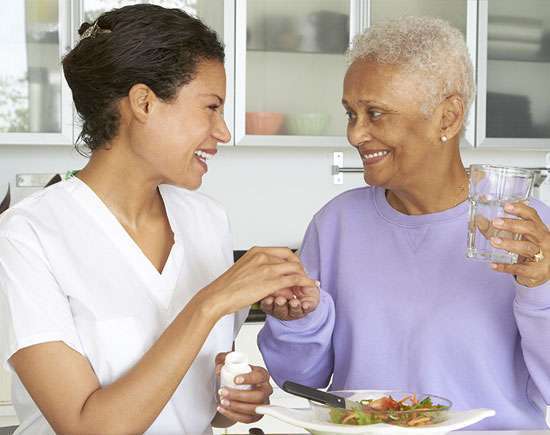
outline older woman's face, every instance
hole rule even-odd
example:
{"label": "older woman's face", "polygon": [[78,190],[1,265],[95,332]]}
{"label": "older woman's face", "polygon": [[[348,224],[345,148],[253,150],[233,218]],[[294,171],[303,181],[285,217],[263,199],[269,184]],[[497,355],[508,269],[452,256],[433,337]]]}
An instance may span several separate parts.
{"label": "older woman's face", "polygon": [[417,177],[428,171],[440,148],[439,137],[440,122],[435,111],[433,116],[427,116],[420,111],[423,97],[414,78],[404,72],[397,66],[380,64],[366,60],[358,60],[351,65],[346,74],[344,81],[343,103],[348,117],[347,137],[350,143],[358,149],[364,165],[365,180],[368,184],[381,186],[392,189],[398,189],[409,184]]}

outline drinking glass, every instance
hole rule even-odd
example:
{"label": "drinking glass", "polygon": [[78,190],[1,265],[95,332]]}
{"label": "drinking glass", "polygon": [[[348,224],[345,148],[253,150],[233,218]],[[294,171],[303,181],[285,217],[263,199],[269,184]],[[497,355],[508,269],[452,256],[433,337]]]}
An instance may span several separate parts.
{"label": "drinking glass", "polygon": [[514,215],[508,214],[504,209],[505,204],[528,200],[534,184],[534,172],[529,169],[476,164],[470,166],[469,176],[470,180],[469,194],[470,210],[468,228],[467,251],[465,255],[469,258],[491,262],[512,264],[518,262],[518,255],[492,246],[489,239],[495,237],[519,240],[521,235],[493,227],[493,221],[498,218],[506,218],[519,219]]}

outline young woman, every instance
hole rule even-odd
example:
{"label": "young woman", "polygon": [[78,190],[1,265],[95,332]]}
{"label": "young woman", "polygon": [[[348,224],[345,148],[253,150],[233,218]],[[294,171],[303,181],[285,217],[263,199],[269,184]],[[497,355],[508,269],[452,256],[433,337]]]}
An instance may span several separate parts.
{"label": "young woman", "polygon": [[236,380],[254,387],[249,391],[224,390],[218,407],[215,365],[222,363],[246,315],[246,307],[272,293],[293,286],[315,287],[292,252],[282,248],[254,248],[233,266],[228,220],[220,205],[196,191],[220,142],[227,142],[230,137],[222,116],[225,94],[224,51],[215,34],[200,21],[179,10],[147,5],[137,5],[106,12],[94,24],[82,24],[80,42],[63,60],[64,72],[83,123],[82,138],[91,150],[90,162],[74,177],[50,187],[9,209],[0,220],[0,350],[3,363],[15,372],[12,398],[21,423],[18,434],[196,434],[211,433],[211,426],[256,421],[255,406],[267,402],[271,391],[267,371],[258,368]]}

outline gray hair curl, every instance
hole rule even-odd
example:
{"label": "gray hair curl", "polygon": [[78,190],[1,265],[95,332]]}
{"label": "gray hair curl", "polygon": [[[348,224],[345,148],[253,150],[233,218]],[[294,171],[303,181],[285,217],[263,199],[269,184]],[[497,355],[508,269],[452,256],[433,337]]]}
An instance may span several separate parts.
{"label": "gray hair curl", "polygon": [[347,55],[349,64],[364,58],[383,64],[399,65],[409,72],[421,78],[420,85],[427,96],[421,106],[421,110],[426,114],[430,114],[444,98],[455,93],[461,96],[464,101],[466,112],[472,102],[475,94],[475,85],[473,75],[473,68],[462,33],[443,19],[431,17],[417,17],[409,16],[376,23],[364,32],[356,36]]}

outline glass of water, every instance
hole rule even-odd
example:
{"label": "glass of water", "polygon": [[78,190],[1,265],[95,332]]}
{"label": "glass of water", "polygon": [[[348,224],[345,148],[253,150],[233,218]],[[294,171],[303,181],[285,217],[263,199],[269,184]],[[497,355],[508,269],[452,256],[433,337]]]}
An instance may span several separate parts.
{"label": "glass of water", "polygon": [[470,183],[469,188],[469,194],[470,210],[468,227],[467,254],[468,258],[491,262],[512,264],[517,262],[519,255],[492,246],[489,239],[495,237],[519,240],[521,235],[493,227],[493,220],[500,218],[518,218],[517,216],[506,213],[504,209],[505,204],[528,200],[534,184],[534,172],[528,169],[487,165],[471,165],[469,172]]}

